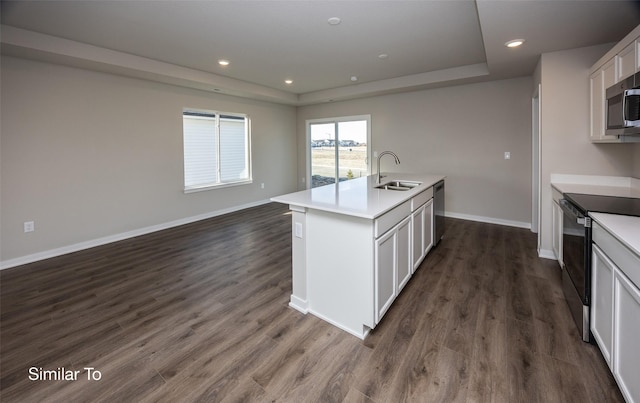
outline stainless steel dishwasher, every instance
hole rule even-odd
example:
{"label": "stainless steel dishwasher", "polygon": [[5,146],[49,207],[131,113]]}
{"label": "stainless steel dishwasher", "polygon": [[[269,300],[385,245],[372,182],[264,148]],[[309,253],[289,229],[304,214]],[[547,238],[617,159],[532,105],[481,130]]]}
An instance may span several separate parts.
{"label": "stainless steel dishwasher", "polygon": [[434,185],[434,213],[435,217],[434,224],[434,246],[438,244],[444,234],[445,226],[445,196],[444,192],[445,188],[445,184],[444,179]]}

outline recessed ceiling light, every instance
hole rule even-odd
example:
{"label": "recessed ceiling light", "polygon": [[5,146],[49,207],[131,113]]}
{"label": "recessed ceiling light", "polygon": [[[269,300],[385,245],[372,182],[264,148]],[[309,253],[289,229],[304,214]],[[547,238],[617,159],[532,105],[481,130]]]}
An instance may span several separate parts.
{"label": "recessed ceiling light", "polygon": [[505,46],[512,48],[521,46],[525,41],[524,39],[513,39],[515,40],[511,40],[505,43]]}
{"label": "recessed ceiling light", "polygon": [[385,59],[389,58],[388,57],[388,55],[383,53],[383,54],[378,55],[378,58],[382,60]]}
{"label": "recessed ceiling light", "polygon": [[218,59],[218,64],[222,66],[227,66],[229,65],[229,61],[224,59],[220,59],[219,61]]}
{"label": "recessed ceiling light", "polygon": [[285,82],[285,84],[290,85],[293,83],[293,80],[289,79],[286,79]]}
{"label": "recessed ceiling light", "polygon": [[354,82],[358,81],[358,77],[356,76],[351,76],[350,80],[353,82]]}
{"label": "recessed ceiling light", "polygon": [[332,17],[327,20],[327,21],[329,25],[337,25],[341,23],[341,19],[338,17]]}

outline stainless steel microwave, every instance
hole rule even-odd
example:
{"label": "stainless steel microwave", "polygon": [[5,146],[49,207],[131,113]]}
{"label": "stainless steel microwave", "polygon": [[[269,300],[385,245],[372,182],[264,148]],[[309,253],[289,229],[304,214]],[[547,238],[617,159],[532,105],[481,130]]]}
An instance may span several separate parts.
{"label": "stainless steel microwave", "polygon": [[608,88],[606,91],[605,116],[606,120],[606,135],[640,135],[640,72],[627,78]]}

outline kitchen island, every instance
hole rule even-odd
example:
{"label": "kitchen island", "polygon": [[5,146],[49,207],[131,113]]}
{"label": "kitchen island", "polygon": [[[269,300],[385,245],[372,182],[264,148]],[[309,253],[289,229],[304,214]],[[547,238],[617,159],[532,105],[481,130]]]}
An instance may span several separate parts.
{"label": "kitchen island", "polygon": [[379,189],[376,175],[351,180],[272,198],[272,201],[288,204],[292,212],[292,291],[290,306],[304,313],[310,313],[362,339],[376,326],[433,245],[434,237],[433,186],[446,178],[442,175],[390,174],[381,180],[382,184],[399,180],[412,186],[406,190]]}

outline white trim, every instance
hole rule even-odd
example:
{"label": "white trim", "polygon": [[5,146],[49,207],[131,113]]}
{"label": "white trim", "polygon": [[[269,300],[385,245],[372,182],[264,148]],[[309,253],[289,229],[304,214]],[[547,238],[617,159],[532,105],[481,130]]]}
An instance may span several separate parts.
{"label": "white trim", "polygon": [[307,300],[303,300],[296,296],[292,295],[291,294],[289,305],[292,308],[304,314],[306,314],[309,312],[308,307],[308,302]]}
{"label": "white trim", "polygon": [[[337,124],[343,122],[358,121],[365,120],[367,123],[367,151],[366,155],[367,167],[367,174],[371,175],[372,171],[371,156],[372,151],[371,144],[371,114],[364,114],[362,115],[356,115],[335,117],[325,118],[309,119],[305,121],[306,141],[306,152],[305,150],[306,160],[305,165],[306,172],[305,176],[306,184],[306,189],[311,189],[312,184],[311,175],[312,177],[311,166],[312,162],[311,155],[311,124],[332,123],[336,125],[335,131],[339,136]],[[336,151],[336,166],[338,166],[338,154]]]}
{"label": "white trim", "polygon": [[28,255],[0,262],[0,270],[6,269],[62,255],[131,238],[198,221],[269,203],[271,201],[267,199],[202,214],[175,220],[168,222],[108,236],[78,243]]}
{"label": "white trim", "polygon": [[314,311],[313,309],[309,309],[309,313],[325,321],[346,332],[362,340],[364,340],[371,330],[363,324],[363,331],[361,332],[355,331],[357,330],[350,329],[344,325],[329,318],[319,313]]}
{"label": "white trim", "polygon": [[445,212],[445,216],[448,217],[467,220],[486,223],[493,224],[529,229],[531,228],[531,223],[509,220],[507,220],[490,217],[479,216],[463,214],[459,213]]}
{"label": "white trim", "polygon": [[541,249],[540,249],[538,253],[538,256],[541,258],[549,259],[558,261],[557,260],[557,258],[553,250]]}

